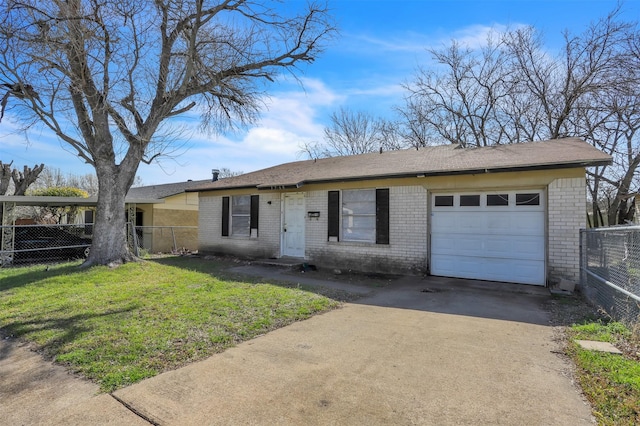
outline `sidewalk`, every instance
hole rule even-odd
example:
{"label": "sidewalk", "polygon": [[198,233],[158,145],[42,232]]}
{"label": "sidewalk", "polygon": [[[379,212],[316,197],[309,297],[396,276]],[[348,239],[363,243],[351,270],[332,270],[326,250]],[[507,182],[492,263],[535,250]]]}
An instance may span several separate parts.
{"label": "sidewalk", "polygon": [[0,425],[111,425],[149,425],[108,394],[99,394],[99,387],[95,384],[69,373],[65,368],[44,360],[40,355],[32,351],[26,346],[8,339],[0,339],[0,407],[1,405]]}

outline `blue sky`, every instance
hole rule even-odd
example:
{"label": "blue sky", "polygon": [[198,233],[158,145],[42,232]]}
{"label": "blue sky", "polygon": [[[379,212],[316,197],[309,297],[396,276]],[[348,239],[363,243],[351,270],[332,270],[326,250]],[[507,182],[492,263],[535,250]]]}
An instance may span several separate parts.
{"label": "blue sky", "polygon": [[[166,159],[160,164],[149,165],[141,164],[138,173],[145,185],[211,178],[211,168],[225,168],[247,172],[290,161],[305,159],[300,152],[300,146],[306,142],[322,140],[323,130],[331,113],[341,107],[392,118],[392,106],[402,105],[404,92],[400,84],[410,81],[418,66],[429,66],[427,48],[444,46],[454,39],[471,46],[480,46],[486,39],[487,33],[530,24],[543,31],[547,48],[554,53],[562,43],[562,30],[581,33],[590,23],[612,11],[618,2],[609,0],[503,0],[487,1],[475,0],[330,0],[329,4],[340,31],[321,57],[299,75],[303,86],[289,78],[284,78],[270,86],[268,99],[260,121],[250,128],[232,134],[220,135],[201,134],[196,131],[184,140],[185,148],[176,159]],[[93,172],[92,168],[85,164],[52,135],[41,131],[30,133],[28,140],[13,132],[15,126],[9,110],[0,125],[0,160],[7,162],[13,160],[16,167],[41,163],[68,173],[81,174]],[[623,3],[623,19],[634,21],[640,19],[640,0],[633,0]],[[302,7],[302,0],[284,0],[287,7]]]}

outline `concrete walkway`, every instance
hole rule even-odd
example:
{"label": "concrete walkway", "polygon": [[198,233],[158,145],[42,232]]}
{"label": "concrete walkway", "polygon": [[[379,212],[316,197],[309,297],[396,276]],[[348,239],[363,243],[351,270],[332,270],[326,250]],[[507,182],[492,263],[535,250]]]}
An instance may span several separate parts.
{"label": "concrete walkway", "polygon": [[[5,390],[5,372],[14,365],[12,353],[0,355],[2,412],[11,412],[8,424],[149,424],[172,425],[289,424],[392,425],[432,424],[579,425],[593,424],[590,409],[570,379],[570,364],[555,352],[559,349],[542,305],[548,296],[544,289],[509,285],[501,289],[500,285],[456,280],[404,278],[383,289],[367,290],[370,294],[342,308],[272,332],[202,361],[152,378],[108,395],[95,395],[97,388],[69,375],[44,377],[30,384],[28,371],[21,387]],[[52,381],[63,385],[50,387]]]}

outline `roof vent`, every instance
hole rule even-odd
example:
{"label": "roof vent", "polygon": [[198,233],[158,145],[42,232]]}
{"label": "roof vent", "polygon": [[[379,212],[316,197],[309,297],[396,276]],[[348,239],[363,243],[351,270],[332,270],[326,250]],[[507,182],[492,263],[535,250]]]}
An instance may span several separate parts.
{"label": "roof vent", "polygon": [[212,182],[214,182],[218,180],[220,171],[219,169],[212,169]]}

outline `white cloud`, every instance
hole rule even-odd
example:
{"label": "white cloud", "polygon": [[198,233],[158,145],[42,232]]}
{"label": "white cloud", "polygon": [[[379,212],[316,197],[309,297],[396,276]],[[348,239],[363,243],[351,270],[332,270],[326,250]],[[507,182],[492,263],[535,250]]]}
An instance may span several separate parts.
{"label": "white cloud", "polygon": [[344,96],[339,95],[318,80],[303,78],[304,90],[297,84],[291,85],[285,90],[274,92],[265,102],[267,107],[263,112],[258,123],[238,136],[229,135],[217,136],[199,133],[194,135],[187,143],[192,147],[183,155],[172,160],[166,158],[161,165],[141,165],[139,172],[145,184],[155,184],[188,180],[208,179],[211,175],[211,169],[225,167],[235,171],[249,172],[287,162],[299,160],[300,148],[305,142],[316,141],[322,138],[324,126],[322,119],[328,116],[323,110],[333,108],[335,104],[344,100]]}
{"label": "white cloud", "polygon": [[487,46],[489,40],[498,41],[503,34],[510,30],[520,27],[522,25],[514,25],[508,26],[500,24],[495,24],[490,26],[477,24],[478,25],[472,25],[455,31],[446,39],[442,38],[439,43],[445,45],[449,45],[453,39],[462,46],[471,49],[477,49]]}
{"label": "white cloud", "polygon": [[430,40],[429,36],[412,32],[406,32],[406,33],[390,35],[383,37],[376,37],[369,35],[351,35],[355,45],[352,44],[349,50],[356,50],[360,51],[364,50],[379,53],[384,52],[416,52],[423,51]]}

